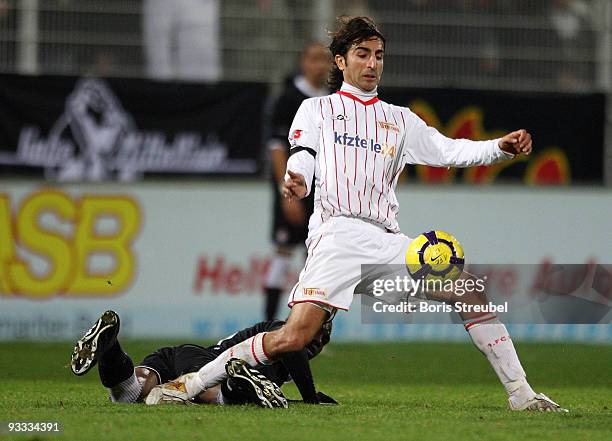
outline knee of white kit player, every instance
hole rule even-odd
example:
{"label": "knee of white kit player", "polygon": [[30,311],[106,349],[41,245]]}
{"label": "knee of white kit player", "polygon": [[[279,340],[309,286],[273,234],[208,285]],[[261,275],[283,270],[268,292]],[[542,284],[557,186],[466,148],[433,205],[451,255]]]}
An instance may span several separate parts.
{"label": "knee of white kit player", "polygon": [[277,347],[279,348],[279,352],[283,353],[288,352],[293,352],[300,351],[305,348],[310,341],[310,339],[296,328],[283,327],[280,331],[277,338]]}

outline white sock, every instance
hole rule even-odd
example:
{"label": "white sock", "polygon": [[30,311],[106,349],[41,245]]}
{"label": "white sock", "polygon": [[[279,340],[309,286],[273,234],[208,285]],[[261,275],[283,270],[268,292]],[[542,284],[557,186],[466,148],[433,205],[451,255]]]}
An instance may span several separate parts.
{"label": "white sock", "polygon": [[221,355],[211,362],[202,367],[196,375],[188,377],[185,384],[189,396],[193,397],[197,395],[201,392],[217,384],[226,379],[227,375],[225,368],[226,363],[233,358],[241,359],[251,366],[256,366],[260,364],[268,364],[270,360],[265,351],[263,344],[263,339],[266,333],[264,332],[256,335],[224,351]]}
{"label": "white sock", "polygon": [[487,314],[478,318],[464,321],[466,329],[475,345],[487,358],[511,399],[522,401],[532,398],[536,394],[527,382],[526,376],[506,327],[492,314]]}
{"label": "white sock", "polygon": [[144,378],[141,382],[134,373],[132,376],[115,386],[109,389],[110,395],[110,399],[112,402],[135,403],[140,395],[144,382]]}
{"label": "white sock", "polygon": [[270,264],[265,281],[265,287],[268,288],[284,289],[286,284],[287,274],[290,266],[291,258],[290,256],[279,254],[275,254]]}

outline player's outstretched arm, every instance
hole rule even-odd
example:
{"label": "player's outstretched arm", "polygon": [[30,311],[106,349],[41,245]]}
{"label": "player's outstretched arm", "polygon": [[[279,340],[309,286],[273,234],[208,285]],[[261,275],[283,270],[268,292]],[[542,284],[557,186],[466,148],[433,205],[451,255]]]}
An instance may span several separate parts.
{"label": "player's outstretched arm", "polygon": [[445,136],[434,128],[426,125],[424,121],[408,109],[404,109],[407,129],[404,148],[405,162],[411,164],[417,164],[441,167],[469,167],[493,164],[502,160],[512,159],[516,155],[530,153],[532,148],[531,135],[524,129],[511,132],[499,139],[482,141],[474,141],[466,139],[452,139]]}

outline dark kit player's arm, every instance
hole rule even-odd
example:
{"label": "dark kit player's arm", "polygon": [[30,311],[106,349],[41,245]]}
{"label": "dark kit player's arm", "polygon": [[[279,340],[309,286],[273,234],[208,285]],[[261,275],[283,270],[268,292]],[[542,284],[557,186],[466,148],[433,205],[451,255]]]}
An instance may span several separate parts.
{"label": "dark kit player's arm", "polygon": [[233,335],[219,342],[219,344],[209,348],[219,352],[219,354],[241,342],[262,332],[269,332],[280,328],[286,322],[278,320],[268,321],[260,322],[251,327],[240,330]]}
{"label": "dark kit player's arm", "polygon": [[280,361],[287,370],[294,382],[303,399],[303,402],[317,404],[318,402],[316,391],[312,374],[309,363],[308,355],[306,350],[302,350],[302,351],[283,354]]}
{"label": "dark kit player's arm", "polygon": [[308,353],[305,349],[301,351],[283,354],[275,364],[266,366],[260,370],[276,382],[284,383],[291,377],[301,395],[304,402],[310,404],[338,404],[334,399],[321,392],[317,392],[315,386],[309,362]]}
{"label": "dark kit player's arm", "polygon": [[270,151],[270,154],[272,170],[275,182],[281,187],[284,181],[285,174],[287,161],[289,156],[286,151],[279,149],[274,149]]}

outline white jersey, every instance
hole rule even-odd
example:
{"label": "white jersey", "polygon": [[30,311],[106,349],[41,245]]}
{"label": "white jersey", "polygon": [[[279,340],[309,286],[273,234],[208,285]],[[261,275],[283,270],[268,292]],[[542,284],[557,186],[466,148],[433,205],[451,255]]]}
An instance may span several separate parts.
{"label": "white jersey", "polygon": [[345,83],[340,91],[331,95],[304,100],[296,114],[289,133],[289,141],[292,147],[287,169],[304,175],[308,187],[315,175],[315,212],[322,222],[333,216],[356,217],[379,225],[393,232],[400,232],[397,218],[399,207],[395,192],[396,183],[405,164],[417,164],[447,167],[451,166],[462,167],[491,164],[499,160],[513,157],[498,148],[498,140],[484,141],[456,140],[444,137],[436,129],[429,127],[416,115],[407,108],[389,104],[378,99],[375,93],[367,94]]}

